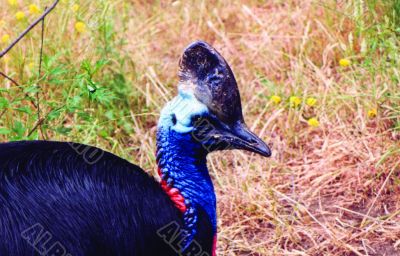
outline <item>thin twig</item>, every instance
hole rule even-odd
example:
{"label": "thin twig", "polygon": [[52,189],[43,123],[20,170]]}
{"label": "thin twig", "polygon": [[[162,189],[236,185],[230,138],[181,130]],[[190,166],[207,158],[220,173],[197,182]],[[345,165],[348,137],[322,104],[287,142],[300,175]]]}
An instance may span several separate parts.
{"label": "thin twig", "polygon": [[31,135],[37,128],[41,126],[41,125],[44,121],[46,119],[42,118],[41,119],[40,118],[32,129],[28,134],[27,137],[31,136]]}
{"label": "thin twig", "polygon": [[[1,71],[0,70],[0,75],[4,77],[10,81],[17,87],[21,89],[23,92],[23,89],[21,85],[15,80],[7,75]],[[27,93],[25,93],[25,97],[29,99],[32,105],[36,108],[37,108],[37,105],[35,103]]]}
{"label": "thin twig", "polygon": [[[44,16],[42,20],[41,37],[40,54],[39,58],[38,77],[37,88],[36,95],[37,113],[37,119],[40,120],[41,120],[40,113],[40,101],[39,97],[40,93],[40,86],[39,84],[41,75],[42,63],[43,52],[44,36],[45,19]],[[41,127],[41,123],[37,123],[39,124],[39,130],[42,131]],[[47,11],[47,7],[45,7],[45,11]]]}
{"label": "thin twig", "polygon": [[13,48],[27,33],[31,30],[41,21],[55,8],[59,1],[60,0],[56,0],[43,14],[32,23],[29,26],[29,27],[22,32],[7,48],[0,53],[0,58],[1,58]]}
{"label": "thin twig", "polygon": [[37,128],[41,126],[48,117],[49,115],[52,111],[56,111],[60,110],[66,106],[64,105],[62,106],[52,110],[43,118],[39,119],[35,125],[28,134],[27,137],[29,137]]}
{"label": "thin twig", "polygon": [[5,108],[0,114],[0,120],[6,112],[7,110],[7,108]]}
{"label": "thin twig", "polygon": [[1,71],[0,70],[0,75],[4,77],[13,83],[15,86],[20,87],[21,87],[18,82],[17,82],[12,78],[7,75]]}

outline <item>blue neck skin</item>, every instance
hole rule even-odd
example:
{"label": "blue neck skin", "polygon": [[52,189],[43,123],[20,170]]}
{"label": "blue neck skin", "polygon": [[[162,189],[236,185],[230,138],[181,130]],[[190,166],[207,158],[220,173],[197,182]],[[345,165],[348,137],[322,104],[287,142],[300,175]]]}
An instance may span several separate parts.
{"label": "blue neck skin", "polygon": [[197,231],[197,227],[198,209],[201,207],[207,214],[212,225],[214,235],[217,229],[216,208],[216,199],[213,185],[207,168],[206,159],[207,152],[200,143],[193,138],[191,134],[192,128],[190,123],[191,115],[204,114],[208,112],[206,107],[189,94],[180,91],[180,94],[163,109],[158,126],[157,139],[157,158],[162,177],[161,178],[166,181],[169,187],[177,188],[185,199],[185,204],[187,209],[184,215],[184,219],[185,227],[181,227],[188,232],[188,239],[192,240]]}

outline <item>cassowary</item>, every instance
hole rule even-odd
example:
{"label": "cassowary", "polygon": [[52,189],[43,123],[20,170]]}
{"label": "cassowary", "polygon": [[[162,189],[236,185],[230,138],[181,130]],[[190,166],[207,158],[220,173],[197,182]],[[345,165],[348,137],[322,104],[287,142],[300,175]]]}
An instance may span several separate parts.
{"label": "cassowary", "polygon": [[270,156],[270,150],[266,144],[248,129],[244,122],[238,88],[233,74],[227,63],[217,51],[205,42],[197,41],[186,48],[180,61],[178,95],[163,108],[158,125],[156,155],[161,182],[157,182],[140,168],[112,154],[93,147],[74,143],[42,141],[25,141],[0,144],[0,256],[16,255],[20,256],[31,255],[128,255],[139,256],[200,255],[215,255],[217,227],[216,198],[212,182],[207,169],[206,157],[209,152],[227,149],[241,149],[255,152],[264,156]]}

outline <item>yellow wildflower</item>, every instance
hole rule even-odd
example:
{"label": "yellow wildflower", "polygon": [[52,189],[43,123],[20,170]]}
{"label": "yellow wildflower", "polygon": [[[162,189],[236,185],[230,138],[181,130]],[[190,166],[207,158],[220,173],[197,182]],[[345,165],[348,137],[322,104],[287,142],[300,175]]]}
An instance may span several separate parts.
{"label": "yellow wildflower", "polygon": [[29,12],[32,14],[38,14],[40,11],[39,7],[37,5],[33,4],[32,4],[30,5],[29,6]]}
{"label": "yellow wildflower", "polygon": [[293,107],[298,107],[301,103],[301,99],[299,97],[295,96],[291,96],[289,99],[290,106]]}
{"label": "yellow wildflower", "polygon": [[33,68],[34,70],[35,64],[34,62],[30,62],[28,65],[28,68],[32,70]]}
{"label": "yellow wildflower", "polygon": [[342,67],[347,67],[351,65],[351,61],[349,59],[343,58],[339,60],[339,65]]}
{"label": "yellow wildflower", "polygon": [[80,7],[78,4],[74,4],[71,9],[72,9],[72,11],[76,13],[77,12],[79,12],[77,11],[81,8]]}
{"label": "yellow wildflower", "polygon": [[16,19],[19,20],[23,20],[25,17],[25,13],[21,11],[18,11],[15,15]]}
{"label": "yellow wildflower", "polygon": [[281,102],[281,97],[276,95],[272,95],[270,99],[273,103],[278,104]]}
{"label": "yellow wildflower", "polygon": [[377,115],[377,109],[374,108],[367,111],[369,112],[367,113],[369,118],[371,118],[371,119],[376,117]]}
{"label": "yellow wildflower", "polygon": [[86,30],[86,24],[82,22],[76,22],[75,25],[75,30],[80,33],[84,33]]}
{"label": "yellow wildflower", "polygon": [[318,120],[319,119],[313,118],[311,118],[307,121],[309,126],[314,127],[319,127],[320,123]]}
{"label": "yellow wildflower", "polygon": [[1,42],[5,44],[9,42],[10,40],[10,36],[7,34],[3,35],[1,38]]}
{"label": "yellow wildflower", "polygon": [[16,6],[18,4],[17,1],[18,0],[8,0],[9,5],[14,6]]}
{"label": "yellow wildflower", "polygon": [[311,107],[315,106],[317,102],[316,98],[310,97],[306,99],[306,104]]}

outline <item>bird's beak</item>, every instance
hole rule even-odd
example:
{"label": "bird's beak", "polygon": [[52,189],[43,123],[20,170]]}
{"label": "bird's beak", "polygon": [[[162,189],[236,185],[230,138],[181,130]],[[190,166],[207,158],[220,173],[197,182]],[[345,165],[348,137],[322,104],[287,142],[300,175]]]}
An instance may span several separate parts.
{"label": "bird's beak", "polygon": [[195,138],[196,137],[201,141],[205,142],[204,144],[209,147],[210,151],[216,150],[233,149],[238,149],[245,150],[256,153],[266,157],[271,157],[271,151],[267,144],[260,138],[248,129],[245,123],[241,120],[235,121],[237,122],[231,124],[227,124],[223,122],[218,119],[214,119],[212,125],[201,125],[201,128],[197,130]]}
{"label": "bird's beak", "polygon": [[239,121],[231,127],[230,131],[228,131],[226,135],[228,140],[230,140],[231,147],[235,149],[240,149],[245,150],[259,154],[266,157],[271,157],[271,151],[267,144],[260,138],[248,129],[245,123]]}

